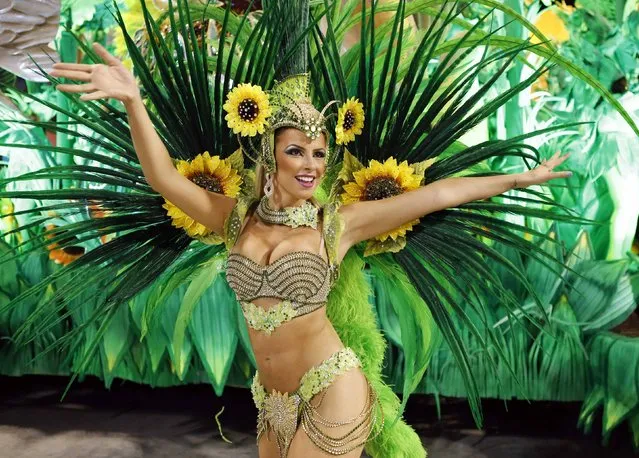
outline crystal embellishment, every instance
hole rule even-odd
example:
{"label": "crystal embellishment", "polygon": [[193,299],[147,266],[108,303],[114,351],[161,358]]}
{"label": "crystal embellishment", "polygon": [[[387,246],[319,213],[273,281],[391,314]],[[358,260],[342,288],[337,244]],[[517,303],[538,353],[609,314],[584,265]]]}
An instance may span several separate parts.
{"label": "crystal embellishment", "polygon": [[293,207],[287,207],[280,210],[276,210],[270,207],[267,196],[264,196],[260,201],[256,211],[257,215],[265,222],[272,224],[286,225],[295,228],[301,226],[308,226],[317,229],[318,219],[318,208],[310,202],[306,200],[301,206]]}
{"label": "crystal embellishment", "polygon": [[289,321],[298,314],[291,301],[285,300],[273,307],[265,309],[250,302],[241,302],[243,312],[249,326],[255,330],[262,331],[269,335],[278,327],[285,322]]}
{"label": "crystal embellishment", "polygon": [[[344,347],[316,366],[310,368],[302,378],[298,389],[291,393],[282,393],[274,389],[269,394],[259,380],[259,372],[255,373],[251,387],[254,402],[258,410],[258,440],[264,433],[272,432],[276,439],[280,458],[286,458],[293,438],[299,424],[316,446],[331,455],[343,455],[363,444],[373,435],[380,431],[383,425],[383,416],[377,424],[378,399],[374,390],[369,386],[368,401],[360,413],[351,419],[335,421],[326,418],[320,414],[316,406],[310,401],[313,397],[329,387],[337,377],[354,368],[362,365],[351,347]],[[348,425],[351,429],[345,434],[341,433],[336,435],[329,433],[331,428]],[[372,432],[376,426],[376,432]]]}
{"label": "crystal embellishment", "polygon": [[317,228],[318,210],[315,206],[307,202],[304,205],[296,207],[288,207],[284,209],[288,215],[288,219],[290,226],[294,228],[306,225],[315,229]]}

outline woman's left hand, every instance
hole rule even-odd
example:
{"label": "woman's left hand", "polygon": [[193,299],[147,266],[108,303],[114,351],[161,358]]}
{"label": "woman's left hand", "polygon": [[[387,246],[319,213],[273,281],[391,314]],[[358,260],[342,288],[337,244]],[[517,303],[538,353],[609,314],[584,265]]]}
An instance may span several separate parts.
{"label": "woman's left hand", "polygon": [[539,166],[531,170],[518,174],[516,187],[521,188],[544,183],[552,179],[568,177],[572,175],[572,171],[566,171],[554,172],[553,169],[563,163],[568,158],[570,153],[563,156],[558,155],[561,153],[557,152],[548,160],[543,160]]}

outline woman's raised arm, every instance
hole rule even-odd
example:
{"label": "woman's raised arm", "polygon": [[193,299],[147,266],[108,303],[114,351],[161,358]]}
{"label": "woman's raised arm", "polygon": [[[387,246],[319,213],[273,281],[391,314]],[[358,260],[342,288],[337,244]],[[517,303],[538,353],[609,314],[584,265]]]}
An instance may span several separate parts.
{"label": "woman's raised arm", "polygon": [[374,201],[364,201],[343,206],[339,209],[345,221],[345,229],[341,239],[340,252],[344,252],[357,243],[387,232],[404,224],[434,212],[466,203],[491,197],[517,187],[521,188],[559,178],[564,178],[571,175],[571,171],[552,172],[553,168],[561,164],[569,155],[560,156],[557,152],[549,161],[544,160],[540,166],[524,173],[499,175],[483,177],[454,177],[442,179],[428,184],[413,191],[388,198]]}
{"label": "woman's raised arm", "polygon": [[193,219],[219,234],[223,236],[223,225],[236,200],[218,193],[207,191],[184,177],[177,171],[165,146],[154,127],[142,100],[134,77],[121,61],[110,54],[101,45],[94,43],[93,48],[106,64],[84,64],[64,63],[54,64],[51,75],[82,82],[85,84],[61,84],[56,87],[62,92],[83,93],[80,99],[85,101],[112,98],[123,102],[128,116],[133,144],[145,177],[151,187]]}

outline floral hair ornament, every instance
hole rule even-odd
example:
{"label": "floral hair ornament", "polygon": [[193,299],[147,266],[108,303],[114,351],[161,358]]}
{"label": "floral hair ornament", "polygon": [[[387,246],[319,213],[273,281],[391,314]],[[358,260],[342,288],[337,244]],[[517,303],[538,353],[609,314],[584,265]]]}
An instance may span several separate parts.
{"label": "floral hair ornament", "polygon": [[271,115],[271,111],[268,95],[264,92],[260,86],[248,84],[239,84],[227,95],[227,102],[223,105],[223,109],[228,112],[225,117],[229,127],[236,135],[254,137],[257,133],[262,134],[268,125],[268,119]]}
{"label": "floral hair ornament", "polygon": [[[230,128],[237,134],[243,152],[256,163],[263,165],[268,174],[276,171],[275,150],[275,131],[280,128],[291,127],[304,132],[309,139],[313,140],[324,134],[328,144],[330,137],[326,122],[333,115],[325,116],[328,107],[340,102],[334,100],[325,105],[321,111],[313,106],[310,96],[310,77],[308,73],[290,75],[281,81],[276,81],[272,89],[266,93],[259,86],[239,85],[230,92],[224,108],[227,112],[226,119]],[[355,99],[349,99],[339,111],[336,132],[336,145],[346,144],[362,131],[364,120],[363,106]],[[331,163],[338,154],[327,147],[326,162]],[[257,141],[252,141],[258,134],[262,137]]]}
{"label": "floral hair ornament", "polygon": [[336,138],[336,143],[339,145],[344,145],[354,140],[355,136],[361,134],[364,126],[365,115],[362,103],[357,98],[350,98],[341,106],[338,112],[338,118],[335,130]]}

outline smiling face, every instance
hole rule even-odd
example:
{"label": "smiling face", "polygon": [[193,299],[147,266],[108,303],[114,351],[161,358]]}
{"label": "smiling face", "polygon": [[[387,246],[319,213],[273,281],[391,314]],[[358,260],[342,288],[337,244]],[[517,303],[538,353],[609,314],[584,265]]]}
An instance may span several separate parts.
{"label": "smiling face", "polygon": [[315,139],[308,138],[305,133],[295,128],[282,128],[276,131],[275,140],[275,155],[277,170],[273,177],[274,188],[273,199],[280,207],[300,205],[304,201],[311,198],[326,168],[326,140],[324,134]]}

